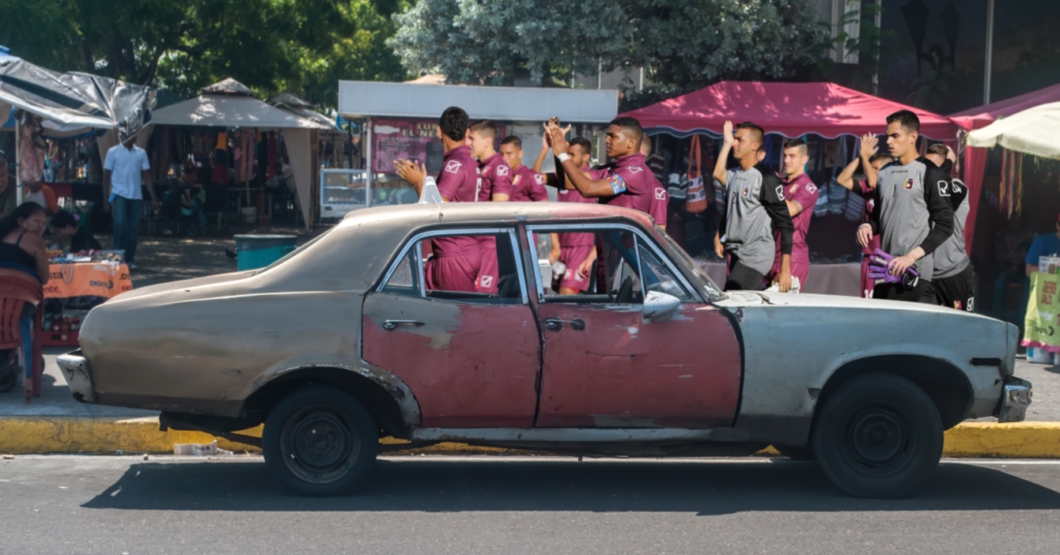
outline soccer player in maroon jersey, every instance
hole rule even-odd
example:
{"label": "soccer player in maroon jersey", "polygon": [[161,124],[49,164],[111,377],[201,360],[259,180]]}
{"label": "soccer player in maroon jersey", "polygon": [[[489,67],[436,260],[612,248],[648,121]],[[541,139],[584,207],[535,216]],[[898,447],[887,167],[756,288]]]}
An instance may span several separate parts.
{"label": "soccer player in maroon jersey", "polygon": [[[479,161],[479,172],[477,202],[508,202],[512,189],[512,172],[500,153],[495,152],[494,145],[497,135],[496,125],[486,120],[471,124],[469,134],[471,155]],[[478,236],[481,259],[481,264],[476,281],[476,290],[481,293],[498,293],[498,266],[495,236]]]}
{"label": "soccer player in maroon jersey", "polygon": [[[806,241],[813,211],[819,195],[817,188],[805,171],[805,166],[809,159],[807,143],[800,139],[791,139],[785,144],[782,153],[782,174],[781,179],[784,186],[784,197],[794,228],[789,278],[798,277],[801,291],[807,282],[810,263],[808,247]],[[774,264],[766,276],[767,285],[781,281],[782,245],[782,238],[779,230],[774,230],[774,237],[776,244]],[[790,282],[782,285],[790,288]]]}
{"label": "soccer player in maroon jersey", "polygon": [[[438,135],[442,142],[444,150],[443,167],[437,179],[437,187],[444,202],[475,202],[478,184],[478,164],[471,156],[469,147],[465,144],[468,137],[468,114],[459,107],[450,107],[445,110],[439,120]],[[431,242],[434,256],[425,263],[425,279],[428,289],[469,292],[476,291],[475,284],[481,261],[478,241],[474,236],[434,238]],[[426,173],[419,161],[395,160],[398,175],[412,185],[418,195],[422,194]]]}
{"label": "soccer player in maroon jersey", "polygon": [[589,176],[584,175],[571,159],[569,152],[570,145],[565,138],[563,130],[556,126],[550,126],[549,135],[552,150],[561,164],[562,170],[570,179],[576,190],[585,198],[599,198],[601,203],[636,209],[649,214],[655,194],[655,181],[639,150],[643,132],[639,122],[634,118],[625,117],[613,120],[608,128],[605,140],[606,153],[613,161],[602,168],[591,171]]}

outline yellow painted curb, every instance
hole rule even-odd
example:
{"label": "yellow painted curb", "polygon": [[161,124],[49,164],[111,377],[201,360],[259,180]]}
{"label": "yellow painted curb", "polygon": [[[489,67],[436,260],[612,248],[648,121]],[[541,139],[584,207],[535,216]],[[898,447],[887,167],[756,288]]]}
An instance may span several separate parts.
{"label": "yellow painted curb", "polygon": [[[158,417],[127,419],[109,418],[55,417],[0,417],[0,454],[74,454],[78,453],[111,454],[121,451],[126,454],[139,453],[173,453],[173,444],[210,444],[216,439],[220,448],[240,452],[260,453],[257,447],[229,441],[203,432],[171,430],[160,432]],[[419,449],[391,452],[395,454],[524,454],[528,452],[512,449],[471,446],[464,444],[446,442]],[[257,437],[261,437],[262,425],[239,433]],[[380,440],[381,444],[402,444],[408,441],[387,437]]]}
{"label": "yellow painted curb", "polygon": [[[216,439],[219,447],[238,452],[260,452],[256,447],[232,442],[200,432],[170,430],[164,433],[159,430],[158,419],[153,417],[132,419],[63,417],[0,417],[0,454],[70,454],[74,453],[115,454],[118,450],[127,453],[172,453],[175,443],[210,443]],[[946,432],[943,455],[949,457],[1048,458],[1060,458],[1060,423],[1030,422],[1007,424],[967,422]],[[395,454],[488,454],[492,455],[525,454],[529,451],[477,446],[447,442],[424,448],[391,452]],[[388,437],[380,439],[382,444],[399,444],[408,442]],[[763,456],[777,456],[777,452],[770,447],[757,453]],[[241,433],[260,437],[260,426]]]}

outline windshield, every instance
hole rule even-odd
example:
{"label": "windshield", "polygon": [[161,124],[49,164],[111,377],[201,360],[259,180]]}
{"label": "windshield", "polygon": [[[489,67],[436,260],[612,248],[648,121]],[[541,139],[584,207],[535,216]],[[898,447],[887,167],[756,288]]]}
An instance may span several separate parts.
{"label": "windshield", "polygon": [[727,297],[720,287],[719,288],[694,260],[660,227],[656,225],[655,230],[659,235],[663,237],[670,247],[673,253],[673,261],[678,264],[691,273],[698,279],[704,290],[712,301],[721,300]]}
{"label": "windshield", "polygon": [[335,228],[333,227],[323,232],[319,235],[293,250],[284,256],[267,266],[255,271],[253,275],[258,275],[277,267],[283,264],[287,261],[305,250],[320,240],[331,232]]}

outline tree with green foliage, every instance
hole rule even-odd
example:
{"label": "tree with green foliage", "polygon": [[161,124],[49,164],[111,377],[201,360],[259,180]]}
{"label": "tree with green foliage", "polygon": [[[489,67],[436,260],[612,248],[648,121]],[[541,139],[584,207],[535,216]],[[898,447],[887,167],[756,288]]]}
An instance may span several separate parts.
{"label": "tree with green foliage", "polygon": [[441,72],[453,83],[507,83],[518,70],[528,70],[534,80],[569,76],[569,72],[590,73],[620,67],[646,67],[649,79],[669,91],[684,91],[725,79],[779,79],[791,76],[802,68],[814,67],[832,45],[828,28],[818,21],[804,0],[592,0],[560,4],[538,0],[417,0],[416,5],[396,17],[398,32],[390,42],[408,69],[418,73]]}
{"label": "tree with green foliage", "polygon": [[578,2],[549,2],[541,0],[419,0],[411,9],[394,17],[399,29],[389,43],[411,71],[422,73],[443,72],[451,83],[511,84],[518,72],[525,71],[537,82],[575,72],[595,72],[601,58],[609,68],[628,48],[631,30],[621,5],[609,0],[585,0]]}
{"label": "tree with green foliage", "polygon": [[389,17],[404,6],[397,0],[214,0],[136,0],[122,3],[105,0],[0,0],[0,42],[24,59],[58,71],[84,71],[173,90],[183,96],[195,95],[203,86],[231,76],[266,96],[292,91],[321,106],[334,105],[338,79],[401,79],[406,75],[398,59],[384,43],[397,29]]}

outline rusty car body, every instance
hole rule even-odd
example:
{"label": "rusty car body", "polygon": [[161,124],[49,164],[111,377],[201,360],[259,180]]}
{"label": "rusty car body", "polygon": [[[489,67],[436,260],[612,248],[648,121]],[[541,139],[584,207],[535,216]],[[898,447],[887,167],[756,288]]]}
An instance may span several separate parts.
{"label": "rusty car body", "polygon": [[[908,494],[925,480],[940,459],[943,431],[966,419],[995,416],[1001,421],[1021,420],[1030,398],[1030,384],[1013,376],[1018,328],[986,317],[933,306],[819,295],[721,291],[647,216],[635,211],[595,205],[497,203],[379,207],[351,213],[340,224],[268,268],[151,286],[126,293],[90,311],[80,334],[80,350],[59,358],[73,395],[83,402],[160,410],[163,426],[207,431],[249,442],[260,440],[231,434],[264,423],[262,442],[266,462],[282,482],[306,495],[348,492],[365,480],[379,450],[378,437],[388,435],[420,445],[448,441],[576,454],[649,456],[744,455],[772,444],[790,456],[814,458],[834,484],[854,495],[887,497]],[[622,234],[618,251],[632,274],[614,291],[562,299],[548,294],[534,244],[534,235],[577,230]],[[475,297],[434,294],[423,286],[424,241],[459,234],[493,234],[499,252],[507,252],[505,295]]]}

